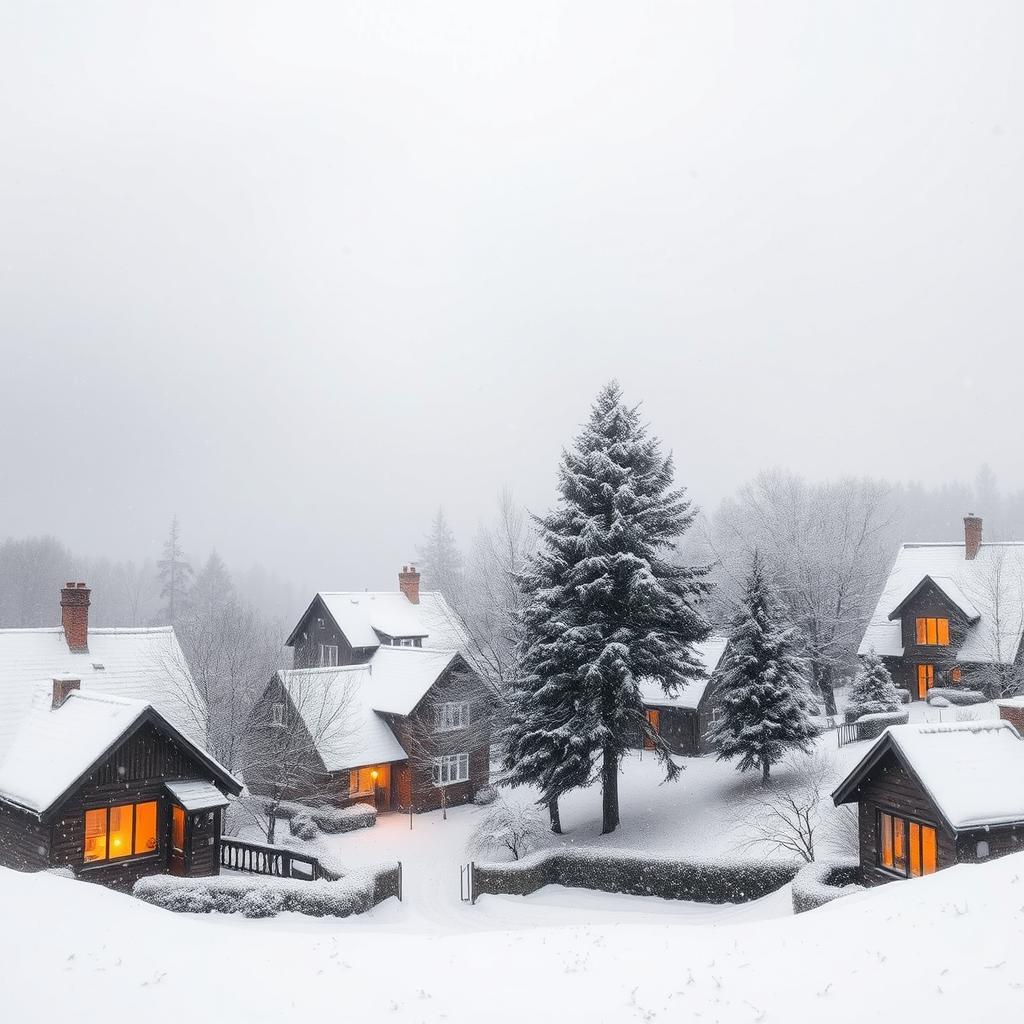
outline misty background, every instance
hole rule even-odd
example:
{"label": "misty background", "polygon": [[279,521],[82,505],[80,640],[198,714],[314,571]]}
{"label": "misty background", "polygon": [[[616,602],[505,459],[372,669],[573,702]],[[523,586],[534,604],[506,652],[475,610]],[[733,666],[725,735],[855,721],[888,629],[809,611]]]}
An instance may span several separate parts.
{"label": "misty background", "polygon": [[440,506],[466,556],[507,489],[519,507],[542,513],[553,500],[558,452],[574,435],[600,385],[615,376],[675,456],[678,478],[711,520],[757,474],[776,466],[817,484],[850,476],[884,481],[884,541],[961,539],[963,514],[979,511],[989,537],[1020,538],[1024,512],[1020,441],[1022,208],[1020,184],[1023,8],[1014,3],[547,3],[176,4],[7,3],[0,8],[0,539],[0,626],[58,622],[58,580],[88,579],[98,625],[160,616],[157,570],[173,515],[196,574],[215,549],[247,599],[272,616],[295,620],[314,589],[394,589],[400,564],[415,560]]}

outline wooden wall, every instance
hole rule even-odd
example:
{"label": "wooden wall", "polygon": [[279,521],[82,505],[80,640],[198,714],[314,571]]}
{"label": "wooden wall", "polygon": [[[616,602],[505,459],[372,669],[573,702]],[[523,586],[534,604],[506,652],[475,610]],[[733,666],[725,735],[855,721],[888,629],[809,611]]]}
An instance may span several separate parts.
{"label": "wooden wall", "polygon": [[293,648],[293,668],[314,668],[320,666],[320,644],[336,645],[338,649],[338,665],[347,665],[365,663],[373,654],[375,648],[353,648],[338,628],[318,596],[301,624],[299,635]]}
{"label": "wooden wall", "polygon": [[50,830],[33,815],[0,804],[0,866],[25,871],[41,870],[49,866]]}

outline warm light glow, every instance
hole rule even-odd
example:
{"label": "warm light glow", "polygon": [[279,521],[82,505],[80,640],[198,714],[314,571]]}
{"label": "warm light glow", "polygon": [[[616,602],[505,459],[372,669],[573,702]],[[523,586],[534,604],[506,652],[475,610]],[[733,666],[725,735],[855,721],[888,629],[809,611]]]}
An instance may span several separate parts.
{"label": "warm light glow", "polygon": [[176,805],[172,805],[172,820],[171,839],[172,849],[177,852],[184,852],[185,836],[185,814],[184,809]]}
{"label": "warm light glow", "polygon": [[359,769],[351,769],[349,775],[349,796],[364,796],[374,794],[378,787],[386,789],[390,783],[390,767],[387,763],[372,767],[366,767]]}
{"label": "warm light glow", "polygon": [[934,665],[928,664],[918,664],[917,669],[918,693],[919,698],[924,699],[927,697],[928,690],[934,686]]}
{"label": "warm light glow", "polygon": [[157,849],[157,805],[156,800],[135,805],[135,827],[134,850],[135,856],[153,852]]}
{"label": "warm light glow", "polygon": [[106,859],[106,841],[107,813],[105,808],[87,811],[85,815],[85,830],[84,859],[86,863]]}
{"label": "warm light glow", "polygon": [[83,858],[86,863],[152,853],[158,849],[157,827],[158,805],[155,800],[135,805],[129,804],[91,810],[85,812],[85,832]]}
{"label": "warm light glow", "polygon": [[375,769],[371,771],[371,776],[375,783],[377,779],[379,774],[377,770]]}
{"label": "warm light glow", "polygon": [[956,666],[951,670],[950,677],[952,682],[959,684],[962,680],[962,671],[960,667]]}
{"label": "warm light glow", "polygon": [[131,849],[133,822],[133,806],[129,804],[110,808],[109,817],[110,858],[126,856],[131,853]]}
{"label": "warm light glow", "polygon": [[879,862],[881,866],[900,874],[912,877],[934,873],[937,868],[937,835],[934,827],[911,821],[880,811],[878,818],[879,840]]}
{"label": "warm light glow", "polygon": [[918,645],[928,645],[949,646],[949,618],[919,617],[916,621],[916,639]]}

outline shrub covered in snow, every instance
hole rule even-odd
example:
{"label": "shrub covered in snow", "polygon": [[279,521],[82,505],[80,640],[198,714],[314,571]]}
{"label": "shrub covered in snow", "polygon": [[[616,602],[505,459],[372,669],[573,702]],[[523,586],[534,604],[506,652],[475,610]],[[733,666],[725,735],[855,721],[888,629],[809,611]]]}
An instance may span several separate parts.
{"label": "shrub covered in snow", "polygon": [[548,884],[717,904],[749,902],[775,891],[792,880],[799,866],[794,862],[777,862],[766,860],[725,860],[718,862],[643,855],[636,852],[574,847],[560,847],[533,853],[517,861],[499,864],[473,864],[473,897],[487,893],[526,895]]}
{"label": "shrub covered in snow", "polygon": [[928,703],[932,704],[935,698],[944,698],[950,705],[961,706],[967,706],[984,703],[988,699],[985,694],[980,691],[956,687],[936,687],[928,691]]}
{"label": "shrub covered in snow", "polygon": [[480,855],[510,854],[515,861],[543,844],[550,834],[546,819],[535,804],[498,799],[478,819],[468,841],[468,847],[471,854]]}
{"label": "shrub covered in snow", "polygon": [[840,897],[860,891],[864,888],[860,883],[861,873],[859,859],[855,857],[845,857],[826,861],[816,861],[808,864],[799,871],[793,880],[792,891],[792,901],[794,913],[801,913],[824,905]]}
{"label": "shrub covered in snow", "polygon": [[498,792],[495,786],[489,784],[481,787],[477,791],[473,797],[473,803],[478,806],[487,806],[494,803],[498,797]]}
{"label": "shrub covered in snow", "polygon": [[294,814],[289,820],[289,827],[291,836],[304,841],[314,841],[321,835],[320,830],[308,812]]}
{"label": "shrub covered in snow", "polygon": [[[376,809],[371,805],[361,803],[339,808],[327,805],[313,806],[291,801],[284,801],[277,807],[277,817],[289,820],[292,834],[297,835],[295,828],[295,819],[299,818],[299,828],[309,832],[306,822],[310,822],[317,829],[328,834],[337,834],[375,825],[377,816]],[[298,838],[307,838],[304,834]],[[315,838],[314,834],[308,838]]]}
{"label": "shrub covered in snow", "polygon": [[909,720],[909,710],[864,715],[856,720],[858,735],[859,740],[878,738],[888,726],[906,724]]}
{"label": "shrub covered in snow", "polygon": [[364,912],[391,895],[400,895],[400,870],[397,864],[361,870],[335,882],[274,878],[263,876],[216,876],[201,878],[183,878],[165,875],[148,876],[138,880],[131,891],[137,898],[171,911],[185,913],[238,913],[251,918],[264,918],[288,911],[316,917],[330,916],[341,917]]}
{"label": "shrub covered in snow", "polygon": [[896,688],[896,691],[900,698],[902,705],[910,705],[912,698],[910,691],[904,688]]}
{"label": "shrub covered in snow", "polygon": [[897,711],[901,705],[901,699],[890,674],[881,657],[872,649],[865,655],[849,696],[847,707],[847,721],[854,721],[868,714],[887,713]]}

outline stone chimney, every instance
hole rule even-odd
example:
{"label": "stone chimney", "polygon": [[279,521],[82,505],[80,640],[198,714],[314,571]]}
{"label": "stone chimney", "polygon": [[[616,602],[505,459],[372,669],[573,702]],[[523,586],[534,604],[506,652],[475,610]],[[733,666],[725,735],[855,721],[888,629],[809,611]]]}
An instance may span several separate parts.
{"label": "stone chimney", "polygon": [[403,566],[402,570],[399,574],[399,586],[400,590],[412,604],[419,604],[419,595],[420,573],[416,570],[415,566]]}
{"label": "stone chimney", "polygon": [[965,540],[965,560],[974,560],[982,544],[982,518],[971,513],[964,518]]}
{"label": "stone chimney", "polygon": [[56,710],[60,708],[72,692],[80,690],[80,678],[69,675],[61,675],[53,678],[52,699],[51,710]]}
{"label": "stone chimney", "polygon": [[80,652],[88,651],[88,613],[91,592],[84,582],[67,582],[61,593],[62,624],[67,644],[71,651]]}

